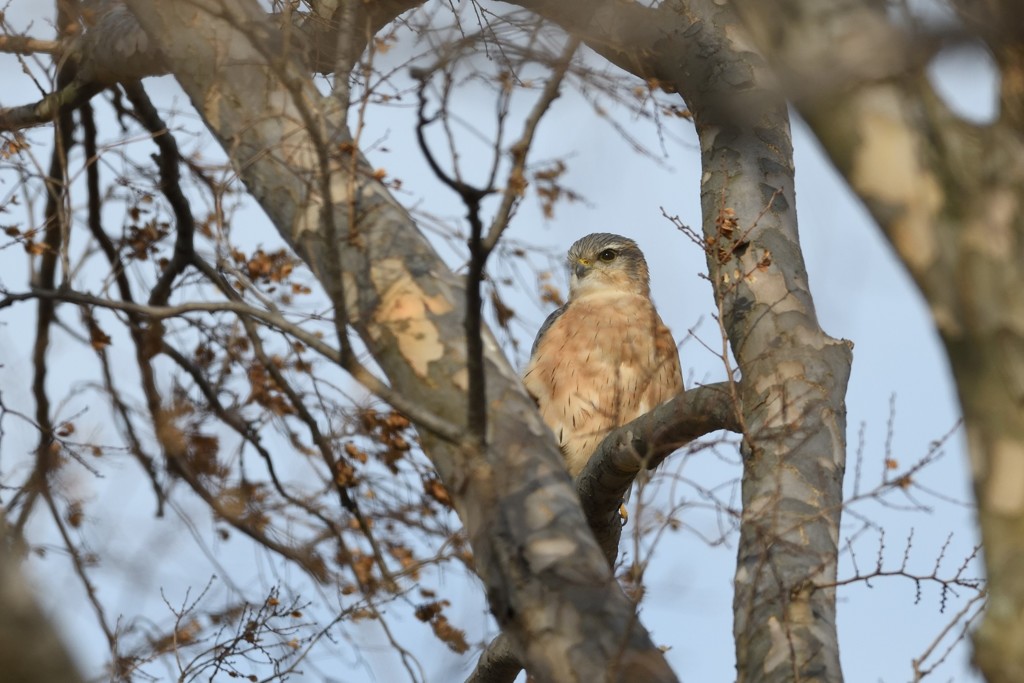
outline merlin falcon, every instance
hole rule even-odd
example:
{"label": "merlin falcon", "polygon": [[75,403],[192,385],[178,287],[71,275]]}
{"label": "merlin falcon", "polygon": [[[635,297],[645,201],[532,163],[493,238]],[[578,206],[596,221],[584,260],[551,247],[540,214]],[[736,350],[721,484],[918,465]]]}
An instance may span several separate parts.
{"label": "merlin falcon", "polygon": [[570,291],[567,303],[552,313],[539,330],[523,379],[528,392],[535,398],[544,421],[556,436],[570,474],[576,478],[607,434],[674,397],[683,387],[677,348],[672,335],[659,316],[650,297],[649,273],[645,258],[635,241],[615,234],[597,233],[580,238],[569,250]]}

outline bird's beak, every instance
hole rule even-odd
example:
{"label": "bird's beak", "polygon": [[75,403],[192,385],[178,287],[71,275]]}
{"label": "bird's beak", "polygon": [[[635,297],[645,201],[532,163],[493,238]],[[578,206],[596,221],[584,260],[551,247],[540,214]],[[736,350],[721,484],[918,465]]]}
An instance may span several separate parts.
{"label": "bird's beak", "polygon": [[583,278],[589,270],[591,266],[591,263],[589,259],[579,258],[574,267],[574,272],[577,278]]}

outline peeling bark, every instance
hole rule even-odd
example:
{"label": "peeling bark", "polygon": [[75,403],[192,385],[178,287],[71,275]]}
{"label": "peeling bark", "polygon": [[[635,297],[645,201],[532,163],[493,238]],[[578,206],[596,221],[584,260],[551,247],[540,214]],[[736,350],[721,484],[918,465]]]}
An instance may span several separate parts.
{"label": "peeling bark", "polygon": [[[617,556],[622,527],[619,511],[621,502],[641,469],[655,469],[669,455],[690,441],[718,430],[740,432],[740,423],[730,385],[725,382],[687,390],[654,410],[611,432],[601,443],[575,481],[576,487],[587,522],[604,553],[609,567],[613,567]],[[501,633],[485,649],[467,683],[512,683],[523,667],[508,637]]]}
{"label": "peeling bark", "polygon": [[701,141],[703,167],[702,202],[709,268],[722,321],[744,378],[739,391],[744,434],[743,514],[733,605],[739,681],[841,681],[833,589],[817,589],[835,581],[845,455],[845,393],[850,370],[852,344],[828,337],[818,326],[798,240],[790,131],[785,102],[772,91],[773,82],[762,72],[760,58],[745,46],[736,18],[727,10],[692,2],[687,16],[699,29],[690,39],[709,62],[706,70],[679,86],[693,113]]}
{"label": "peeling bark", "polygon": [[[127,2],[153,42],[130,33],[119,43],[97,37],[84,49],[138,57],[131,74],[108,59],[91,85],[173,71],[279,231],[316,273],[335,302],[342,329],[349,324],[369,347],[397,393],[419,410],[424,446],[451,494],[467,529],[493,610],[508,638],[507,651],[520,653],[540,680],[674,680],[606,568],[618,539],[600,530],[610,525],[605,504],[636,475],[639,427],[635,422],[612,435],[578,483],[602,547],[589,534],[551,438],[490,335],[484,338],[488,410],[487,448],[482,453],[452,435],[466,426],[466,391],[463,284],[444,267],[404,211],[353,155],[343,114],[322,98],[309,80],[310,69],[334,72],[337,36],[326,16],[327,37],[309,40],[317,49],[290,59],[262,52],[281,35],[252,2],[205,0],[188,3]],[[816,321],[797,238],[791,145],[786,107],[728,6],[709,0],[667,1],[655,9],[611,0],[587,4],[524,0],[515,3],[555,21],[627,71],[681,94],[694,115],[701,142],[703,227],[720,318],[742,372],[744,382],[717,388],[718,394],[686,392],[681,399],[729,406],[721,422],[744,431],[743,523],[736,580],[735,625],[739,680],[840,680],[833,591],[814,586],[834,582],[845,441],[845,390],[850,364],[849,344],[828,338]],[[368,38],[378,19],[419,3],[388,2],[366,20]]]}
{"label": "peeling bark", "polygon": [[[336,312],[360,334],[395,391],[452,425],[466,424],[466,391],[454,380],[466,363],[463,284],[440,261],[404,211],[365,170],[365,164],[340,152],[352,141],[340,114],[322,99],[298,61],[271,64],[258,49],[275,35],[255,3],[229,0],[183,4],[133,0],[128,3],[148,35],[156,36],[169,66],[233,161],[242,178],[282,234],[319,277],[336,302]],[[423,444],[463,519],[494,615],[541,680],[671,681],[676,679],[636,618],[631,604],[618,589],[586,525],[552,439],[496,343],[488,334],[484,339],[489,425],[484,453],[423,431]]]}
{"label": "peeling bark", "polygon": [[[999,120],[990,125],[974,125],[956,117],[934,93],[923,67],[925,60],[913,50],[926,42],[893,27],[884,12],[860,1],[821,3],[810,0],[742,3],[743,14],[760,48],[772,57],[785,83],[820,81],[830,74],[821,66],[838,59],[851,66],[841,85],[819,93],[801,88],[795,102],[840,171],[871,212],[928,302],[951,363],[964,415],[988,579],[989,604],[982,624],[975,634],[975,660],[990,683],[1024,681],[1024,589],[1024,431],[1024,277],[1021,260],[1024,251],[1024,140],[1021,113],[1021,57],[1024,44],[1019,2],[955,2],[969,27],[988,43],[1002,74]],[[888,43],[887,54],[899,53],[899,58],[875,61],[865,58],[881,42]],[[866,47],[861,35],[877,36]],[[812,33],[801,29],[810,23],[818,29]]]}
{"label": "peeling bark", "polygon": [[530,0],[518,3],[562,24],[619,66],[681,94],[694,116],[702,152],[702,209],[709,268],[723,325],[744,378],[738,390],[744,435],[743,515],[734,604],[738,681],[840,681],[834,590],[813,587],[834,582],[845,457],[845,393],[850,370],[851,344],[829,338],[817,323],[798,241],[793,184],[792,148],[786,106],[730,8],[708,0],[666,2],[655,9],[609,1],[585,7],[580,4]]}
{"label": "peeling bark", "polygon": [[[816,321],[797,239],[788,120],[773,77],[765,73],[758,54],[769,55],[780,83],[883,230],[927,299],[951,361],[966,421],[991,597],[985,621],[975,637],[977,662],[992,683],[1024,680],[1024,486],[1024,277],[1021,267],[1024,226],[1024,55],[1020,4],[1014,0],[953,0],[970,31],[986,43],[1001,72],[999,120],[985,127],[962,122],[939,100],[924,75],[929,40],[904,34],[875,3],[866,0],[725,2],[674,0],[654,8],[611,0],[588,3],[522,0],[512,4],[533,10],[581,37],[612,63],[681,94],[694,115],[702,149],[704,231],[719,313],[745,379],[734,387],[745,437],[744,512],[735,604],[739,680],[839,680],[833,594],[813,587],[832,576],[845,445],[843,395],[849,371],[849,346],[825,336]],[[375,350],[392,383],[436,417],[437,433],[464,421],[465,349],[451,331],[461,329],[462,287],[418,236],[407,214],[374,182],[347,174],[351,160],[332,156],[325,186],[317,143],[350,143],[347,131],[322,112],[319,96],[308,83],[308,71],[333,73],[337,60],[337,2],[318,3],[322,14],[295,16],[306,51],[274,73],[237,26],[269,39],[277,35],[250,3],[227,2],[246,18],[216,35],[204,23],[170,28],[170,13],[215,5],[201,2],[188,9],[132,0],[151,31],[141,34],[132,15],[116,2],[66,55],[79,66],[77,80],[38,103],[0,111],[0,128],[45,123],[109,85],[174,70],[282,233],[323,279],[344,317]],[[558,608],[551,598],[571,584],[598,603],[615,591],[596,544],[568,527],[581,520],[551,443],[493,343],[487,339],[489,405],[506,419],[492,421],[485,458],[459,443],[428,435],[426,444],[468,524],[498,617],[518,646],[545,639]],[[609,451],[578,481],[584,502],[598,511],[633,474]],[[352,49],[414,2],[359,3]],[[526,657],[553,676],[571,657],[533,650]],[[629,610],[613,598],[611,629],[626,630]],[[581,624],[603,624],[600,610],[584,611]],[[617,542],[595,527],[606,557]],[[218,65],[220,72],[193,73],[188,64]],[[637,652],[651,653],[644,636],[633,634]],[[357,203],[356,225],[346,223],[351,200]],[[248,66],[223,60],[240,56],[256,60]],[[552,638],[541,650],[569,648]],[[245,108],[271,115],[254,120]],[[609,640],[592,646],[609,654]]]}

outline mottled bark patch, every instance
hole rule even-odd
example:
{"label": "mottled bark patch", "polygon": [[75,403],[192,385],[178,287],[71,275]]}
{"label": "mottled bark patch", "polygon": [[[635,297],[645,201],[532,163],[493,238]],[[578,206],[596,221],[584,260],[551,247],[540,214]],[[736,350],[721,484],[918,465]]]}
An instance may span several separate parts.
{"label": "mottled bark patch", "polygon": [[401,354],[420,377],[427,377],[429,363],[439,360],[444,356],[445,347],[437,326],[432,318],[451,311],[451,304],[440,294],[432,296],[425,294],[398,259],[386,259],[374,265],[372,277],[379,291],[382,291],[380,304],[373,319],[378,329],[371,328],[371,333],[379,339],[381,327],[393,335]]}
{"label": "mottled bark patch", "polygon": [[898,252],[912,270],[922,272],[938,259],[938,247],[932,225],[944,199],[942,188],[932,173],[924,166],[915,131],[904,122],[899,97],[891,90],[879,89],[862,98],[864,110],[860,120],[859,133],[861,144],[854,155],[851,179],[859,194],[869,200],[887,205],[896,213],[891,223],[890,235]]}
{"label": "mottled bark patch", "polygon": [[1011,516],[1016,516],[1024,512],[1024,445],[1016,441],[1002,439],[997,441],[993,449],[987,488],[987,496],[990,512]]}

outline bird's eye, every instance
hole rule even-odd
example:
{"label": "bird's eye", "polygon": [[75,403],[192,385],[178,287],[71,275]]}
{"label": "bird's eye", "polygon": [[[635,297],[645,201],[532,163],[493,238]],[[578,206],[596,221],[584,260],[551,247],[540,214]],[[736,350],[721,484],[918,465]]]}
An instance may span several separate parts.
{"label": "bird's eye", "polygon": [[599,260],[606,262],[610,262],[614,260],[617,256],[617,252],[613,249],[606,249],[599,254]]}

